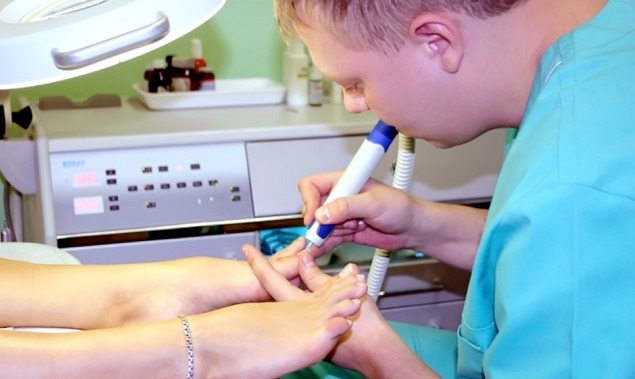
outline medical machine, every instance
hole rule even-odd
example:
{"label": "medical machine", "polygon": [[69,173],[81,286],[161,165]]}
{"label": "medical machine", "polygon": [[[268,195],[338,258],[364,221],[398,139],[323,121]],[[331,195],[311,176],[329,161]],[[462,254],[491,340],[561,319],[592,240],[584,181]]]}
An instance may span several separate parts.
{"label": "medical machine", "polygon": [[[99,97],[98,101],[75,102],[71,100],[52,106],[49,98],[33,102],[20,99],[21,111],[11,112],[9,90],[59,81],[99,70],[151,51],[180,37],[206,21],[223,6],[224,0],[194,0],[184,7],[179,2],[148,0],[78,0],[44,1],[0,0],[0,45],[5,53],[0,78],[0,124],[3,133],[14,122],[29,130],[20,137],[0,141],[0,169],[11,192],[5,198],[5,208],[10,208],[11,231],[17,240],[63,248],[85,264],[141,262],[199,255],[241,260],[240,248],[245,242],[260,246],[276,231],[302,229],[297,181],[308,174],[345,168],[377,120],[371,113],[350,115],[338,104],[292,109],[284,105],[249,106],[161,111],[151,110],[138,98]],[[469,274],[427,258],[424,252],[394,251],[378,304],[388,319],[456,329]],[[491,132],[466,145],[448,150],[437,149],[417,141],[416,168],[409,192],[432,200],[487,205],[493,191],[503,155],[504,131]],[[367,270],[373,250],[355,245],[344,245],[320,261],[326,271],[336,272],[347,262],[355,262]],[[390,184],[396,149],[393,145],[372,175]],[[92,28],[96,24],[110,27]]]}
{"label": "medical machine", "polygon": [[[283,105],[151,111],[137,97],[116,100],[111,107],[64,109],[43,109],[40,103],[28,104],[34,113],[33,141],[9,141],[0,150],[27,157],[10,166],[22,175],[14,181],[22,183],[23,230],[15,230],[25,240],[64,248],[84,263],[138,262],[201,255],[241,260],[240,246],[245,243],[260,245],[263,231],[302,226],[300,215],[302,203],[297,187],[298,180],[306,175],[345,168],[378,119],[371,113],[350,114],[339,104],[290,109]],[[417,164],[411,187],[412,194],[439,201],[470,203],[487,203],[492,195],[503,155],[504,132],[487,133],[474,142],[453,149],[439,150],[419,140],[417,147]],[[394,319],[425,323],[435,323],[451,329],[457,323],[468,274],[426,258],[421,252],[405,252],[394,255],[379,306]],[[324,264],[327,269],[336,270],[349,260],[366,267],[373,252],[358,246],[346,246],[339,249]],[[397,145],[391,147],[372,176],[390,184]],[[413,307],[451,309],[450,316],[436,312],[406,312]]]}

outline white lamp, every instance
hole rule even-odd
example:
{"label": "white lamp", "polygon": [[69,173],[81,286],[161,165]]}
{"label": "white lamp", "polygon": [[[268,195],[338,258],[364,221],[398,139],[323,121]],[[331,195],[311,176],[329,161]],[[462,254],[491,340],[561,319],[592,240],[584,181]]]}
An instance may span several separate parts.
{"label": "white lamp", "polygon": [[2,66],[0,70],[0,91],[51,83],[97,71],[139,56],[175,40],[207,21],[221,9],[226,0],[189,0],[185,2],[170,0],[0,0],[0,50],[2,54]]}

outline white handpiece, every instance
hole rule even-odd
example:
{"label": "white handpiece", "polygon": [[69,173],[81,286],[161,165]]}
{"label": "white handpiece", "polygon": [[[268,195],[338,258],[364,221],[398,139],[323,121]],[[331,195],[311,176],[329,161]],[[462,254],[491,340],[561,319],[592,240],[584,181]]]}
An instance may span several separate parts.
{"label": "white handpiece", "polygon": [[[358,193],[370,177],[377,165],[383,157],[397,134],[396,129],[379,120],[369,135],[364,141],[345,170],[341,177],[325,201],[324,205],[341,197],[350,196]],[[307,240],[307,249],[313,245],[321,246],[334,229],[335,225],[322,225],[314,221],[309,227],[305,236]]]}

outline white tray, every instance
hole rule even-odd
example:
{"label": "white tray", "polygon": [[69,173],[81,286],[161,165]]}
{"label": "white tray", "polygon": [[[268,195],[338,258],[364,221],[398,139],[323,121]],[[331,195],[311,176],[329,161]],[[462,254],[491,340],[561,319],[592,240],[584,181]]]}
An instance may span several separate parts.
{"label": "white tray", "polygon": [[149,108],[153,110],[166,110],[196,108],[222,107],[256,105],[268,105],[281,103],[284,97],[285,87],[281,84],[266,78],[250,78],[246,79],[222,79],[216,80],[216,89],[211,91],[148,93],[145,83],[137,83],[132,86],[140,96],[141,101]]}

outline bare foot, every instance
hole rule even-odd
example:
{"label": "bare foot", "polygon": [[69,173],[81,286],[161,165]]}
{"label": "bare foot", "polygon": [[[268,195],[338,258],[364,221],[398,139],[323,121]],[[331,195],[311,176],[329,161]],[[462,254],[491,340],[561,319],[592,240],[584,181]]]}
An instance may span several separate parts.
{"label": "bare foot", "polygon": [[[363,353],[369,346],[378,346],[389,341],[392,333],[388,324],[381,314],[375,302],[368,296],[364,296],[359,312],[355,315],[353,327],[342,336],[328,358],[333,363],[343,367],[361,371],[365,360],[368,356]],[[300,275],[309,290],[319,289],[330,279],[329,275],[323,273],[315,263],[310,252],[303,252],[299,269]]]}
{"label": "bare foot", "polygon": [[[398,377],[403,378],[440,378],[437,374],[418,357],[404,342],[390,326],[379,310],[376,303],[368,296],[363,296],[360,309],[353,318],[353,327],[341,336],[337,344],[328,356],[329,360],[336,365],[355,370],[370,378]],[[325,274],[315,265],[310,252],[302,252],[299,267],[300,276],[310,291],[320,288],[325,282],[329,280],[329,276]]]}
{"label": "bare foot", "polygon": [[[351,328],[341,336],[328,356],[329,360],[337,365],[359,371],[367,377],[422,377],[439,378],[436,374],[416,356],[390,326],[381,314],[375,302],[368,296],[362,296],[360,310],[353,316],[348,319],[354,321]],[[273,297],[278,300],[291,299],[299,297],[298,290],[268,265],[264,264],[261,259],[250,258],[250,253],[248,260],[256,276]],[[312,253],[308,251],[301,251],[298,268],[301,279],[306,285],[309,291],[318,291],[331,280],[331,277],[323,273],[315,263]],[[347,266],[357,273],[357,266]],[[391,356],[396,359],[385,360],[385,356]]]}
{"label": "bare foot", "polygon": [[[305,292],[293,287],[298,291],[294,300],[264,303],[240,304],[218,310],[207,314],[190,317],[196,353],[196,366],[203,370],[203,375],[199,372],[197,376],[209,378],[242,377],[274,378],[311,365],[325,358],[337,342],[339,337],[350,329],[351,323],[348,319],[360,309],[360,299],[367,291],[365,280],[355,265],[351,265],[341,274],[323,281],[320,287],[311,292]],[[254,259],[264,259],[258,252],[250,251]],[[268,264],[265,260],[259,264]]]}

